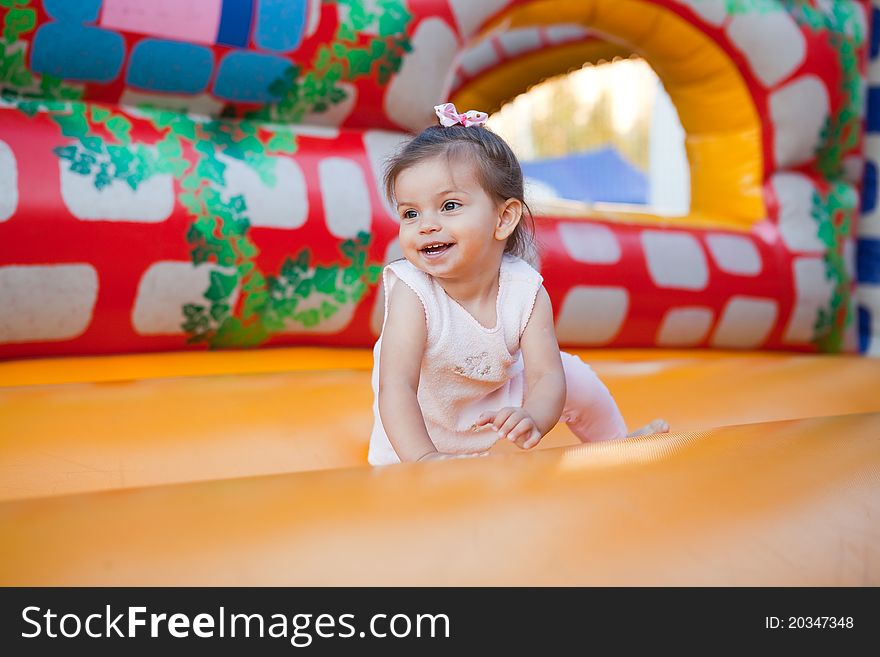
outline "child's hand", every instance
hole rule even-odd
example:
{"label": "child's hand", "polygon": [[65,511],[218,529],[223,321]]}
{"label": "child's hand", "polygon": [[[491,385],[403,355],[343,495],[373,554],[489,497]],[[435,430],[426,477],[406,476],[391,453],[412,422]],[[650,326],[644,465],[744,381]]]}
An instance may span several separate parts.
{"label": "child's hand", "polygon": [[543,436],[530,414],[521,407],[506,407],[494,413],[486,411],[479,416],[473,427],[475,429],[488,424],[497,432],[500,438],[506,438],[524,450],[536,446]]}

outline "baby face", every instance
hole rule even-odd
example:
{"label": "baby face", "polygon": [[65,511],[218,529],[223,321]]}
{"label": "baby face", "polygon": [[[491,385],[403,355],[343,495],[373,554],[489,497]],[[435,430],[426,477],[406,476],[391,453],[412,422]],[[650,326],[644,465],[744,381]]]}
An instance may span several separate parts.
{"label": "baby face", "polygon": [[399,236],[403,253],[407,260],[419,269],[437,278],[456,279],[468,277],[500,261],[507,237],[500,238],[496,235],[501,207],[479,184],[473,164],[463,159],[457,163],[442,155],[421,162],[402,171],[395,180],[395,193],[400,224]]}

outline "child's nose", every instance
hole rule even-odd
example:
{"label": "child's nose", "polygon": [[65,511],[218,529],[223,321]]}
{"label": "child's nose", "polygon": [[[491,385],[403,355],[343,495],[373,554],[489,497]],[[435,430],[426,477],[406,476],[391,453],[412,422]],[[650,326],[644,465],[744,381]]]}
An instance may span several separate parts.
{"label": "child's nose", "polygon": [[441,227],[438,220],[431,215],[426,214],[421,216],[420,229],[420,233],[430,233],[438,231]]}

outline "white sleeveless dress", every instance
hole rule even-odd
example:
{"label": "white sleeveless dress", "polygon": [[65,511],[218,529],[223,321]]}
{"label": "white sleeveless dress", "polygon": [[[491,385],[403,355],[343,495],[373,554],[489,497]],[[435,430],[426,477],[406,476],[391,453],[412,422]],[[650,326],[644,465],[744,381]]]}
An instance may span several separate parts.
{"label": "white sleeveless dress", "polygon": [[[386,318],[391,290],[401,280],[415,291],[422,303],[427,324],[427,343],[421,366],[418,399],[429,436],[439,452],[472,453],[488,450],[499,438],[490,427],[474,433],[470,428],[480,413],[523,404],[524,374],[520,340],[528,322],[543,279],[530,265],[515,256],[503,256],[496,305],[496,327],[484,327],[467,311],[449,296],[434,279],[404,260],[391,263],[383,271]],[[619,409],[608,389],[588,365],[576,356],[562,352],[561,357],[566,383],[566,397],[561,419],[581,441],[603,441],[626,437],[627,428]],[[401,462],[384,431],[378,408],[379,365],[382,343],[381,336],[374,347],[374,365],[372,375],[374,423],[370,443],[368,461],[374,466]]]}
{"label": "white sleeveless dress", "polygon": [[[484,327],[466,310],[448,295],[434,279],[405,260],[390,263],[383,271],[386,318],[391,291],[400,280],[417,294],[424,308],[427,325],[427,343],[422,363],[418,393],[418,399],[429,436],[439,451],[453,453],[469,453],[485,451],[497,441],[497,433],[489,428],[474,432],[471,427],[481,412],[509,406],[521,406],[523,399],[523,366],[519,341],[528,321],[543,279],[529,264],[517,257],[505,255],[502,260],[496,304],[496,326]],[[374,422],[369,451],[369,462],[374,465],[397,463],[399,459],[385,433],[378,410],[379,365],[382,342],[381,336],[374,347],[374,364],[372,377]]]}

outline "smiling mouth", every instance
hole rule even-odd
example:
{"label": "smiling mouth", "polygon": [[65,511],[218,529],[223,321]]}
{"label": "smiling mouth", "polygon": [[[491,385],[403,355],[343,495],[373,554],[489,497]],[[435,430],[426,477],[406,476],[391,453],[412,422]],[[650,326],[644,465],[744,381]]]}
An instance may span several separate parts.
{"label": "smiling mouth", "polygon": [[420,249],[420,252],[425,255],[432,256],[439,255],[449,250],[453,245],[453,243],[432,243]]}

